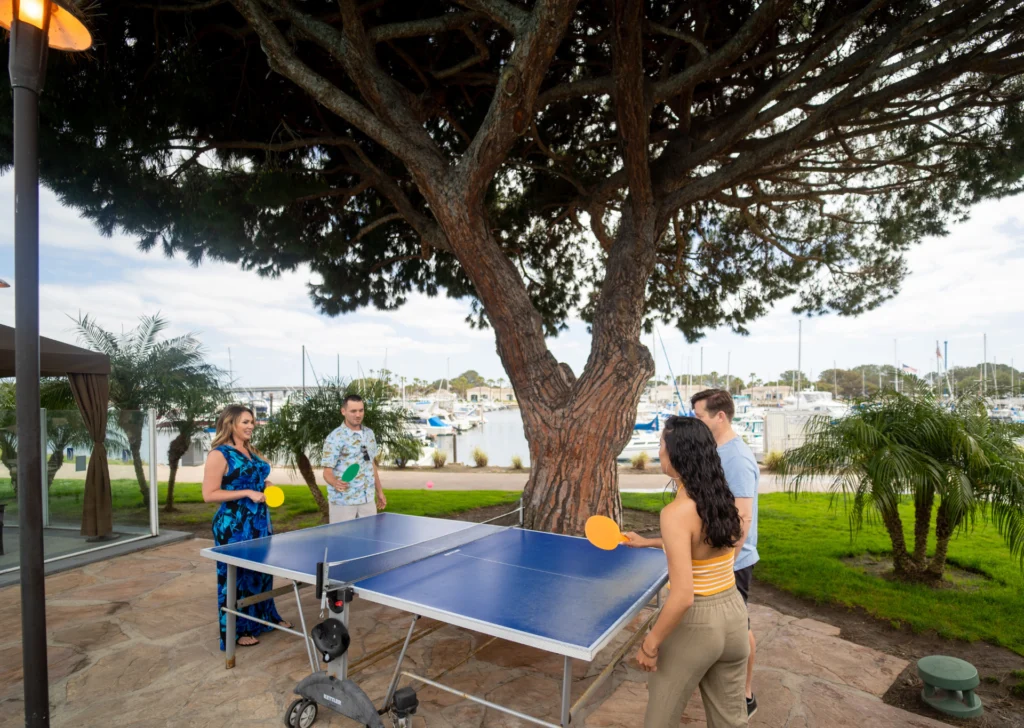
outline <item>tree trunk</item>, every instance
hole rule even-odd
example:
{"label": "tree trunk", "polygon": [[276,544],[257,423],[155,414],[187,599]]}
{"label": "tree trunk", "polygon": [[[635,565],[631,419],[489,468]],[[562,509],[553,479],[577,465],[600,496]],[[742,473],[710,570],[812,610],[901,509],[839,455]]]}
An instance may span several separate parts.
{"label": "tree trunk", "polygon": [[48,487],[52,487],[57,472],[64,462],[63,448],[57,448],[49,457],[47,463],[47,471]]}
{"label": "tree trunk", "polygon": [[135,473],[143,500],[143,506],[149,507],[149,486],[142,467],[141,454],[141,447],[143,423],[141,419],[142,413],[134,411],[122,410],[119,415],[119,421],[121,428],[125,433],[129,443],[129,447],[133,457]]}
{"label": "tree trunk", "polygon": [[315,473],[309,459],[304,452],[294,453],[296,460],[296,464],[314,499],[321,514],[323,521],[327,522],[329,518],[329,507],[328,502],[320,491],[315,477]]}
{"label": "tree trunk", "polygon": [[881,514],[884,525],[889,535],[893,548],[894,571],[897,577],[906,580],[917,580],[920,576],[921,570],[914,562],[907,550],[901,519],[897,510],[890,511],[883,510]]}
{"label": "tree trunk", "polygon": [[929,579],[936,580],[942,580],[948,552],[948,545],[954,530],[957,524],[952,522],[948,517],[940,502],[936,519],[936,549],[932,561],[928,564],[926,574]]}
{"label": "tree trunk", "polygon": [[130,440],[130,445],[135,473],[143,499],[143,505],[148,508],[149,504],[149,489],[148,482],[144,473],[141,455],[141,437],[137,440]]}
{"label": "tree trunk", "polygon": [[934,491],[930,490],[926,494],[920,495],[915,500],[914,545],[913,559],[915,566],[918,570],[924,570],[927,566],[926,552],[928,536],[930,531],[931,517],[934,500]]}
{"label": "tree trunk", "polygon": [[179,466],[180,460],[187,451],[189,438],[187,433],[180,433],[170,444],[168,449],[169,465],[169,471],[168,484],[165,508],[166,513],[175,511],[174,504],[174,489],[176,477],[176,472]]}

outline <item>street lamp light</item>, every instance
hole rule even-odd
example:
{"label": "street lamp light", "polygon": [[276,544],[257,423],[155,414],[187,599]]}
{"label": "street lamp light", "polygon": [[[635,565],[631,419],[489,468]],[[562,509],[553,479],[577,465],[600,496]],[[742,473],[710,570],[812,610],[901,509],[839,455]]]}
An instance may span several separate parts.
{"label": "street lamp light", "polygon": [[80,21],[64,7],[47,0],[0,0],[0,25],[10,31],[9,71],[13,92],[14,114],[15,250],[15,345],[16,407],[18,446],[18,466],[24,705],[26,727],[43,728],[49,725],[48,680],[45,621],[45,592],[43,559],[42,472],[39,372],[38,97],[42,89],[49,47],[67,51],[85,50],[93,44],[90,33]]}

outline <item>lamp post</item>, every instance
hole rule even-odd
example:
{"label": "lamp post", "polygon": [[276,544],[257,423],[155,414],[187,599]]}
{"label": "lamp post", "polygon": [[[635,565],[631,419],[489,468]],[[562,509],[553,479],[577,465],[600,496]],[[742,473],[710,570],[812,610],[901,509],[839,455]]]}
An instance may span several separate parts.
{"label": "lamp post", "polygon": [[10,31],[9,71],[13,91],[14,121],[15,229],[15,336],[16,414],[17,418],[22,632],[25,725],[32,728],[49,726],[48,679],[46,646],[42,516],[42,461],[40,428],[38,177],[38,98],[43,86],[48,48],[72,51],[88,49],[93,43],[88,29],[65,8],[48,0],[0,0],[0,25]]}

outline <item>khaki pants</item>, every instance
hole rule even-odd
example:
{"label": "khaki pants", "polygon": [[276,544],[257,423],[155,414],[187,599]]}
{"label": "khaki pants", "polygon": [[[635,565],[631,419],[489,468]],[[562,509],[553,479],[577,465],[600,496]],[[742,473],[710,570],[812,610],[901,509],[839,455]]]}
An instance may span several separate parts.
{"label": "khaki pants", "polygon": [[329,505],[329,519],[330,523],[336,523],[377,515],[376,503],[372,500],[366,503],[357,505],[338,505],[331,503]]}
{"label": "khaki pants", "polygon": [[644,724],[645,728],[676,728],[695,688],[699,686],[706,714],[708,728],[735,728],[748,725],[745,697],[746,667],[749,653],[747,611],[738,590],[732,588],[727,591],[710,597],[697,596],[681,622],[659,648],[657,671],[649,674],[649,698]]}

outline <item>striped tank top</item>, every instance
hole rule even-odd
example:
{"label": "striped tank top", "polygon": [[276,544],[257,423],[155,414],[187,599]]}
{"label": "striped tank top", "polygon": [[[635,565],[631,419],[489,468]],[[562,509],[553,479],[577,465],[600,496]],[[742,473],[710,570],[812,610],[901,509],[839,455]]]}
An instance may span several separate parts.
{"label": "striped tank top", "polygon": [[715,558],[703,560],[692,560],[692,568],[694,592],[696,596],[712,596],[732,588],[735,584],[734,568],[735,552],[731,550],[728,554]]}

